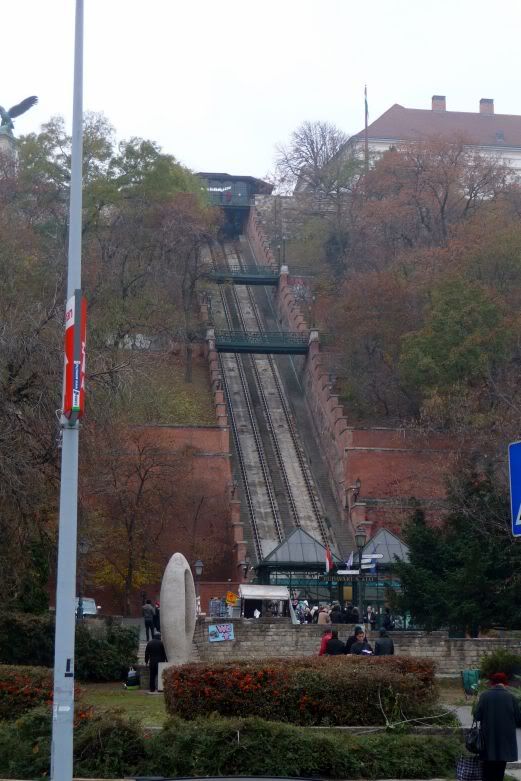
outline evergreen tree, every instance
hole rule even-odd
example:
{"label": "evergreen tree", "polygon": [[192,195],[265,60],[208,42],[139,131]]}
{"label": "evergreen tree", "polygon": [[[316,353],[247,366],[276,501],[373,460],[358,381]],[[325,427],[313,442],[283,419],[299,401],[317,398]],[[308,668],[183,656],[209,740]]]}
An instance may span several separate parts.
{"label": "evergreen tree", "polygon": [[480,471],[473,465],[462,470],[449,488],[449,512],[441,528],[429,526],[421,509],[417,509],[405,532],[405,539],[410,548],[410,559],[408,563],[397,563],[396,571],[401,580],[403,592],[399,600],[401,609],[410,612],[414,622],[430,630],[446,628],[473,633],[492,626],[521,627],[521,543],[511,537],[508,499],[502,487],[495,481],[492,469]]}

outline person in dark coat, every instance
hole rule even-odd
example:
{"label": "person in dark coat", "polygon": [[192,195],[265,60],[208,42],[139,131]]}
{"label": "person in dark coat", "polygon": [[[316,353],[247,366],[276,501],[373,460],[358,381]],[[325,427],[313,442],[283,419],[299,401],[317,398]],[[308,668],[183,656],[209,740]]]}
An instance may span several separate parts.
{"label": "person in dark coat", "polygon": [[325,651],[325,655],[344,655],[346,646],[338,637],[338,631],[333,630],[331,639],[327,640]]}
{"label": "person in dark coat", "polygon": [[155,610],[153,624],[154,622],[154,628],[156,633],[160,633],[161,630],[160,625],[160,604],[157,600],[155,603]]}
{"label": "person in dark coat", "polygon": [[474,716],[480,725],[485,747],[481,755],[483,762],[483,781],[503,781],[506,763],[517,761],[518,757],[516,734],[516,727],[521,727],[521,711],[518,701],[513,694],[505,688],[508,680],[504,673],[496,673],[490,676],[491,686],[489,690],[482,693],[478,701]]}
{"label": "person in dark coat", "polygon": [[379,633],[380,637],[375,641],[375,649],[374,654],[377,656],[394,655],[394,644],[393,640],[389,636],[385,629],[381,629]]}
{"label": "person in dark coat", "polygon": [[335,604],[332,609],[330,614],[331,624],[342,624],[344,619],[343,613],[339,604]]}
{"label": "person in dark coat", "polygon": [[155,609],[150,600],[148,598],[142,608],[143,616],[145,625],[146,637],[147,642],[154,637],[154,625]]}
{"label": "person in dark coat", "polygon": [[360,629],[356,634],[356,642],[352,644],[351,648],[350,653],[354,655],[373,655],[373,650],[366,637],[364,630]]}
{"label": "person in dark coat", "polygon": [[352,646],[357,642],[357,634],[360,633],[364,634],[363,628],[359,626],[355,626],[353,635],[348,637],[346,644],[346,649],[345,653],[350,655]]}
{"label": "person in dark coat", "polygon": [[391,615],[390,608],[385,608],[385,612],[382,623],[383,628],[389,631],[394,630],[394,623],[393,619]]}
{"label": "person in dark coat", "polygon": [[154,693],[156,689],[156,685],[158,673],[158,663],[167,661],[165,651],[160,634],[155,634],[147,644],[145,650],[145,664],[149,665],[150,681],[149,692]]}

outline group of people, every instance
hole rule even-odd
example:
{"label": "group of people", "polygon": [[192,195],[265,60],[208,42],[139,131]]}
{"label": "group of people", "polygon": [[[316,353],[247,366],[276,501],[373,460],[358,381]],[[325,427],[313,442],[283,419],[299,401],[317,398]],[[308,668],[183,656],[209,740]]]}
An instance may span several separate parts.
{"label": "group of people", "polygon": [[142,607],[147,642],[153,638],[154,634],[160,632],[160,605],[157,600],[154,605],[150,599],[146,599]]}
{"label": "group of people", "polygon": [[[360,615],[357,607],[349,603],[343,607],[337,602],[331,605],[315,606],[311,608],[306,605],[299,610],[298,616],[302,623],[316,623],[320,625],[339,624],[343,624],[358,625],[361,621]],[[374,632],[379,618],[381,628],[391,632],[396,626],[389,607],[385,608],[384,613],[380,614],[373,610],[371,606],[367,606],[362,619]]]}
{"label": "group of people", "polygon": [[337,630],[326,629],[323,635],[319,651],[319,656],[326,655],[344,655],[348,654],[357,655],[370,655],[381,656],[394,655],[394,643],[386,629],[381,629],[379,633],[379,638],[375,640],[374,649],[369,642],[365,631],[362,626],[356,626],[352,635],[347,638],[346,643],[339,639]]}

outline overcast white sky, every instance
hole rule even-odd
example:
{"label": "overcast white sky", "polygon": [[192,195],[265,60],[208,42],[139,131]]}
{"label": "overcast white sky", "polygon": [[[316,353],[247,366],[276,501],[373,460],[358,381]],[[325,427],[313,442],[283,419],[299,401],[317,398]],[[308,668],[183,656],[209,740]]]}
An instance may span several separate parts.
{"label": "overcast white sky", "polygon": [[[105,112],[120,137],[140,136],[152,139],[193,169],[263,176],[272,167],[275,143],[287,140],[292,130],[303,120],[330,120],[351,135],[363,128],[363,88],[368,85],[370,122],[394,103],[417,108],[429,108],[432,94],[446,94],[448,110],[477,111],[480,97],[495,98],[496,113],[521,114],[520,65],[521,0],[502,0],[500,4],[478,0],[257,0],[85,0],[85,109]],[[2,73],[0,103],[7,107],[32,94],[39,95],[40,105],[16,121],[18,134],[34,131],[53,114],[64,114],[70,128],[72,102],[73,30],[75,0],[4,0],[2,7]]]}

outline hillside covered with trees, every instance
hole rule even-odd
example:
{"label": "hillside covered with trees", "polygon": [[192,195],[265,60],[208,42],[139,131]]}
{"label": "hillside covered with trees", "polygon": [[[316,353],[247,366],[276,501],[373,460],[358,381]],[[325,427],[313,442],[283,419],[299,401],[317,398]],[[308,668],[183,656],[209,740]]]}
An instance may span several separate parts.
{"label": "hillside covered with trees", "polygon": [[[501,162],[468,145],[466,138],[433,138],[392,149],[371,163],[366,173],[363,158],[344,147],[347,139],[325,123],[305,123],[293,136],[289,146],[279,148],[278,173],[285,183],[298,183],[292,211],[298,213],[299,224],[278,226],[278,232],[288,234],[286,244],[290,265],[319,268],[314,281],[314,300],[309,315],[330,337],[329,341],[339,353],[339,390],[350,420],[386,424],[405,423],[477,438],[495,452],[519,433],[520,390],[517,380],[520,368],[521,236],[521,192],[518,178]],[[297,175],[293,160],[298,158],[305,174]]]}
{"label": "hillside covered with trees", "polygon": [[[216,211],[208,208],[196,177],[152,142],[137,138],[117,143],[113,129],[102,115],[86,115],[84,159],[83,282],[89,310],[87,381],[87,415],[82,428],[80,535],[90,539],[90,559],[101,579],[127,594],[157,571],[157,547],[168,517],[195,517],[202,487],[194,484],[191,453],[165,454],[136,430],[126,434],[128,424],[169,423],[215,423],[207,374],[192,358],[192,345],[198,334],[197,286],[202,270],[200,249],[216,233]],[[0,173],[0,525],[4,545],[0,553],[0,586],[5,600],[32,609],[47,602],[46,589],[55,541],[60,451],[59,411],[62,371],[63,309],[65,295],[70,164],[70,142],[61,119],[55,117],[38,132],[19,139],[17,163],[2,157]],[[193,545],[193,529],[187,527],[182,534]],[[205,559],[211,572],[212,561],[209,553]],[[212,511],[218,515],[221,508],[215,502]]]}

